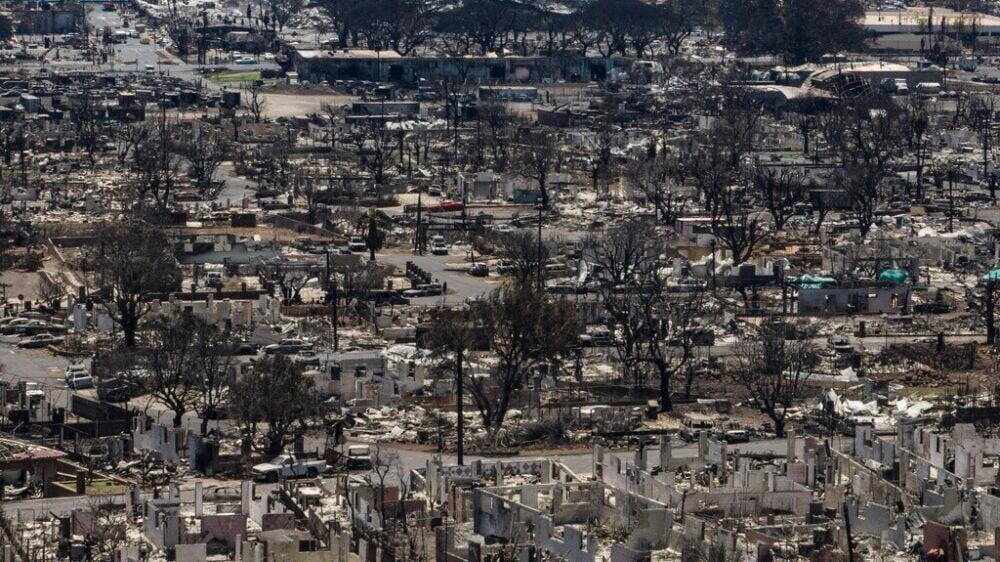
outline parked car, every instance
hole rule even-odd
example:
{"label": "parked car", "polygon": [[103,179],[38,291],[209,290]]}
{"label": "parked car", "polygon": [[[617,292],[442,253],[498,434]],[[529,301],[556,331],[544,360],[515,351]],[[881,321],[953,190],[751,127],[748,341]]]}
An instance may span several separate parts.
{"label": "parked car", "polygon": [[507,260],[503,260],[496,265],[495,270],[498,275],[511,275],[516,273],[518,268],[514,262]]}
{"label": "parked car", "polygon": [[432,238],[431,243],[431,253],[434,255],[449,255],[448,247],[443,237],[439,235],[437,235]]}
{"label": "parked car", "polygon": [[21,326],[27,324],[31,319],[20,317],[15,318],[12,318],[5,322],[0,329],[0,333],[7,335],[17,333],[17,329]]}
{"label": "parked car", "polygon": [[731,430],[728,430],[723,433],[721,437],[724,441],[731,444],[738,443],[745,443],[749,442],[751,436],[749,431],[741,429],[735,429]]}
{"label": "parked car", "polygon": [[64,374],[64,378],[68,380],[68,379],[81,373],[89,374],[89,371],[86,366],[81,363],[73,363],[66,367]]}
{"label": "parked car", "polygon": [[325,460],[311,460],[301,459],[289,454],[278,456],[268,462],[252,466],[252,472],[255,478],[275,483],[280,477],[289,478],[303,477],[314,478],[328,469]]}
{"label": "parked car", "polygon": [[79,372],[75,372],[70,375],[68,375],[65,381],[68,387],[75,390],[85,389],[94,387],[94,382],[92,377],[87,371],[83,371]]}
{"label": "parked car", "polygon": [[364,237],[356,235],[355,236],[351,236],[348,245],[348,249],[352,252],[362,252],[367,250],[367,245],[365,241]]}
{"label": "parked car", "polygon": [[403,291],[403,296],[407,298],[434,296],[440,296],[443,292],[443,287],[439,284],[433,283],[431,284],[422,284],[410,289]]}
{"label": "parked car", "polygon": [[259,344],[248,341],[237,341],[233,343],[233,354],[238,355],[256,355],[260,348]]}
{"label": "parked car", "polygon": [[21,335],[34,335],[44,333],[48,333],[64,331],[65,327],[55,324],[53,324],[45,320],[37,319],[32,319],[25,323],[17,325],[14,329],[14,333]]}
{"label": "parked car", "polygon": [[319,355],[312,349],[303,349],[297,353],[292,357],[293,361],[306,366],[318,366],[320,363]]}
{"label": "parked car", "polygon": [[144,393],[140,383],[136,381],[132,381],[121,378],[102,379],[97,386],[97,396],[99,400],[114,403],[124,403],[131,399]]}
{"label": "parked car", "polygon": [[387,289],[376,289],[368,292],[360,298],[365,301],[373,302],[377,305],[383,305],[387,304],[394,305],[409,305],[409,299],[403,296],[399,291]]}
{"label": "parked car", "polygon": [[366,445],[348,446],[346,462],[346,470],[370,470],[372,467],[370,448]]}
{"label": "parked car", "polygon": [[65,339],[48,333],[41,333],[23,339],[17,343],[17,347],[27,349],[38,348],[42,348],[60,343]]}
{"label": "parked car", "polygon": [[264,347],[263,349],[266,354],[282,353],[283,354],[294,354],[307,349],[311,350],[313,346],[309,343],[297,338],[286,338],[275,344],[271,344]]}
{"label": "parked car", "polygon": [[482,263],[473,263],[468,269],[468,274],[477,277],[484,277],[488,276],[489,272],[489,268],[486,264]]}
{"label": "parked car", "polygon": [[714,434],[715,430],[715,425],[712,420],[696,414],[687,414],[682,420],[682,425],[679,431],[679,436],[683,441],[690,442],[698,441],[700,432],[708,432],[709,435]]}

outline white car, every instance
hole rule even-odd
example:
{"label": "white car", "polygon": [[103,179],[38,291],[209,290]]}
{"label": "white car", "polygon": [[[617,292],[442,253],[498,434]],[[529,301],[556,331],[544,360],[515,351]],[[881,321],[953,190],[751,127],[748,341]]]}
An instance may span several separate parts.
{"label": "white car", "polygon": [[89,374],[87,367],[81,363],[72,363],[66,367],[64,376],[67,380],[72,377],[82,373],[85,374]]}
{"label": "white car", "polygon": [[90,388],[94,388],[94,382],[91,375],[85,371],[82,372],[77,372],[67,376],[66,381],[65,380],[67,387],[76,390]]}
{"label": "white car", "polygon": [[234,63],[240,65],[249,65],[256,64],[256,60],[252,57],[246,56],[235,58]]}
{"label": "white car", "polygon": [[448,255],[449,251],[448,247],[443,237],[439,236],[434,236],[431,241],[431,253],[434,255]]}

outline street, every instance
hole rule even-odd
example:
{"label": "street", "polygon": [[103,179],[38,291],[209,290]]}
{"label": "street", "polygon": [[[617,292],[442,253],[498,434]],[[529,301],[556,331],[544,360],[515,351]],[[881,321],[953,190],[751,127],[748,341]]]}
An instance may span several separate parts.
{"label": "street", "polygon": [[[64,377],[66,368],[71,362],[69,358],[57,356],[44,349],[33,349],[29,350],[17,348],[9,341],[4,341],[18,338],[2,337],[0,341],[0,366],[2,366],[2,380],[6,381],[13,385],[21,381],[38,383],[45,390],[49,403],[54,407],[60,407],[69,409],[71,390],[65,386]],[[89,358],[85,363],[89,367]]]}
{"label": "street", "polygon": [[[411,304],[432,306],[442,304],[453,304],[460,303],[482,296],[499,285],[499,279],[494,277],[490,278],[473,277],[464,270],[468,265],[463,256],[453,254],[444,256],[436,256],[428,253],[422,256],[408,253],[393,253],[377,255],[378,261],[396,266],[401,272],[405,270],[405,263],[410,261],[425,270],[434,279],[438,282],[447,284],[447,294],[443,296],[410,298]],[[453,265],[462,264],[462,270],[450,270],[446,269],[449,264]]]}
{"label": "street", "polygon": [[[129,37],[125,43],[114,45],[115,56],[110,65],[112,69],[142,71],[148,66],[155,66],[157,72],[190,80],[200,79],[200,75],[196,71],[200,66],[187,63],[176,57],[167,53],[152,41],[145,45],[141,43],[139,38]],[[92,7],[88,12],[88,23],[92,29],[102,29],[106,27],[121,29],[122,19],[118,11],[109,12]],[[251,72],[269,68],[276,68],[275,63],[259,63],[255,64],[234,64],[210,65],[214,68],[224,66],[230,69]],[[218,85],[209,80],[202,81],[207,87],[218,89]]]}
{"label": "street", "polygon": [[[202,66],[185,62],[160,47],[152,40],[143,45],[139,38],[130,37],[123,43],[113,45],[114,57],[106,63],[102,64],[69,56],[69,51],[64,47],[52,48],[46,55],[44,60],[39,62],[31,61],[0,65],[0,69],[5,68],[28,69],[46,67],[63,70],[84,70],[99,69],[105,71],[142,72],[150,66],[155,68],[155,72],[188,80],[200,80],[206,88],[218,90],[223,86],[205,79],[196,71]],[[122,28],[123,23],[121,15],[116,11],[102,11],[100,5],[87,4],[87,21],[91,32],[109,27],[113,30],[133,31],[134,27]],[[267,69],[276,69],[277,65],[272,62],[258,62],[254,64],[238,64],[226,63],[208,66],[243,72],[252,72]],[[156,36],[153,32],[147,32],[151,40]],[[239,83],[234,83],[233,87],[238,87]]]}

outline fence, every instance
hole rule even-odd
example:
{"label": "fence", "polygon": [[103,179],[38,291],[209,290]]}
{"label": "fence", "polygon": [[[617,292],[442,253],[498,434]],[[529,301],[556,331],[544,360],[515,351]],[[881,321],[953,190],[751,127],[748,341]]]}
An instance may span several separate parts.
{"label": "fence", "polygon": [[287,229],[298,233],[307,234],[338,240],[346,242],[344,237],[334,232],[280,215],[275,215],[271,218],[275,227]]}
{"label": "fence", "polygon": [[78,416],[93,421],[114,421],[127,420],[131,419],[132,415],[129,411],[113,404],[90,399],[74,394],[71,400],[71,411]]}

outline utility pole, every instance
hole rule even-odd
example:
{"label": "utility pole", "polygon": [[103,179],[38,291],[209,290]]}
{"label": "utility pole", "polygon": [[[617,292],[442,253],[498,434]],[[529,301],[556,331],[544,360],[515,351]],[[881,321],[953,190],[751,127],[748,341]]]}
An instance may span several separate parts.
{"label": "utility pole", "polygon": [[462,223],[463,229],[467,230],[467,208],[468,204],[467,195],[467,184],[463,176],[462,181]]}
{"label": "utility pole", "polygon": [[948,169],[948,180],[949,202],[949,232],[953,232],[954,210],[954,198],[953,189],[956,172],[954,165]]}
{"label": "utility pole", "polygon": [[378,244],[378,238],[379,236],[376,219],[376,212],[375,207],[371,207],[369,214],[369,221],[368,240],[367,240],[370,258],[371,263],[376,261],[376,247]]}
{"label": "utility pole", "polygon": [[855,562],[853,542],[850,520],[847,503],[845,501],[842,505],[842,511],[845,524],[846,538],[847,538],[848,562]]}
{"label": "utility pole", "polygon": [[994,311],[995,307],[994,298],[994,280],[988,278],[986,284],[985,305],[985,309],[987,333],[987,345],[994,345],[996,338]]}
{"label": "utility pole", "polygon": [[326,253],[326,277],[332,309],[332,329],[333,347],[335,352],[339,350],[338,325],[338,297],[335,271],[331,266],[330,252],[328,247]]}
{"label": "utility pole", "polygon": [[457,462],[459,466],[464,466],[464,425],[463,410],[464,392],[463,375],[464,349],[460,344],[456,350],[456,402],[457,424],[457,441],[456,446]]}
{"label": "utility pole", "polygon": [[333,334],[333,346],[335,352],[339,351],[338,322],[339,322],[338,315],[338,291],[335,271],[331,278],[332,298],[332,312]]}
{"label": "utility pole", "polygon": [[540,202],[536,207],[538,210],[538,221],[537,244],[537,281],[538,289],[540,292],[544,291],[543,274],[543,268],[542,237],[542,217],[543,207]]}
{"label": "utility pole", "polygon": [[416,224],[415,247],[415,254],[419,255],[423,255],[422,232],[422,191],[418,189],[417,213]]}

